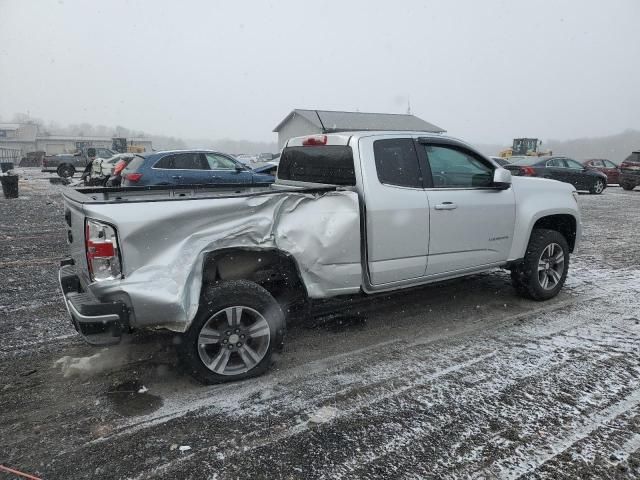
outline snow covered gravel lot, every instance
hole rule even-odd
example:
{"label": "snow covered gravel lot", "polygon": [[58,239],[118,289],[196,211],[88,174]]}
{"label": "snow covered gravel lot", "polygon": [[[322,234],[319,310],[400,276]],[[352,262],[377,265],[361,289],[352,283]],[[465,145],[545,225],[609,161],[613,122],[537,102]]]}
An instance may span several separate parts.
{"label": "snow covered gravel lot", "polygon": [[585,236],[571,264],[567,286],[557,298],[541,304],[516,297],[504,270],[372,299],[331,302],[314,327],[291,326],[285,349],[274,368],[263,377],[234,384],[203,387],[179,371],[173,349],[172,334],[134,335],[126,344],[105,350],[88,347],[77,337],[66,316],[57,287],[57,261],[66,254],[60,190],[36,169],[21,169],[20,199],[0,201],[0,241],[2,284],[0,306],[0,464],[48,479],[145,479],[301,478],[318,479],[363,478],[640,478],[640,192],[609,188],[600,196],[580,195]]}

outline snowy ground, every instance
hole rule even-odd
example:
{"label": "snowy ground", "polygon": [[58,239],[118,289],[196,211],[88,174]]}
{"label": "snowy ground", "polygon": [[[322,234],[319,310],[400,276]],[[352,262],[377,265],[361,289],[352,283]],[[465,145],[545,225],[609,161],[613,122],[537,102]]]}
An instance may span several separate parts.
{"label": "snowy ground", "polygon": [[171,334],[134,337],[128,344],[104,351],[84,346],[69,324],[56,285],[57,260],[66,254],[60,195],[36,169],[23,169],[19,200],[0,200],[0,263],[4,287],[0,296],[0,463],[47,479],[110,478],[216,479],[229,478],[632,478],[640,478],[640,231],[639,226],[640,192],[610,188],[601,196],[581,195],[585,236],[579,253],[573,257],[566,289],[555,300],[539,304],[515,296],[506,273],[501,271],[368,300],[335,305],[341,313],[324,318],[315,328],[293,327],[275,369],[259,379],[205,388],[181,373],[176,364]]}

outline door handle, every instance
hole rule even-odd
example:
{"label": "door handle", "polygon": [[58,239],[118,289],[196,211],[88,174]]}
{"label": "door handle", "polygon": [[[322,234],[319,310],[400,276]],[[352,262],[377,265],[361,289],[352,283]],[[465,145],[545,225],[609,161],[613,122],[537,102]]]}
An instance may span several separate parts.
{"label": "door handle", "polygon": [[443,202],[442,204],[438,204],[433,207],[437,210],[452,210],[457,208],[456,204],[452,202]]}
{"label": "door handle", "polygon": [[171,178],[175,179],[179,179],[183,177],[182,176],[176,175],[172,176]]}

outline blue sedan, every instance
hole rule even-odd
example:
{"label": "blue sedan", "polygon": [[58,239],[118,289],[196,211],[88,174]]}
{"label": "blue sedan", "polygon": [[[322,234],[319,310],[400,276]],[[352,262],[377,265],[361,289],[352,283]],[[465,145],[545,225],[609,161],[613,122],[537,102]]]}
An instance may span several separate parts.
{"label": "blue sedan", "polygon": [[183,150],[179,151],[166,151],[136,156],[122,172],[123,186],[181,185],[235,184],[242,185],[250,185],[260,183],[272,183],[276,179],[271,175],[258,173],[247,167],[229,155],[212,151],[190,150]]}

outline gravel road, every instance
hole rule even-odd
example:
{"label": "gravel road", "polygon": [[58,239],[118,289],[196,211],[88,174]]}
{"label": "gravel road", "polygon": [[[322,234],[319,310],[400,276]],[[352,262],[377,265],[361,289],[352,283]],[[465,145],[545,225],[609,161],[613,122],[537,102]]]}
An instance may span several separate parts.
{"label": "gravel road", "polygon": [[48,184],[48,175],[33,169],[21,169],[20,199],[0,201],[0,265],[4,287],[0,293],[0,464],[47,479],[172,479],[283,478],[290,479],[416,478],[640,478],[640,232],[638,220],[640,192],[609,188],[602,196],[580,195],[585,237],[572,261],[566,287],[557,298],[541,304],[516,297],[507,272],[499,271],[371,299],[343,300],[329,306],[336,311],[319,318],[313,326],[292,325],[284,350],[271,372],[257,379],[218,386],[202,387],[180,371],[173,348],[174,336],[163,332],[136,336],[112,349],[96,349],[83,344],[69,323],[57,287],[57,261],[66,254],[60,187]]}

